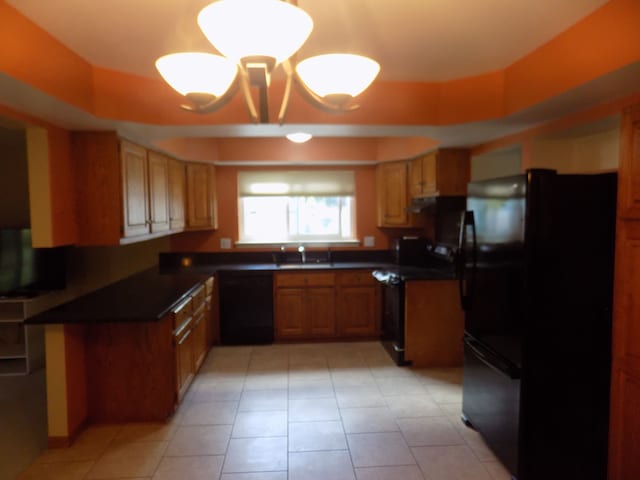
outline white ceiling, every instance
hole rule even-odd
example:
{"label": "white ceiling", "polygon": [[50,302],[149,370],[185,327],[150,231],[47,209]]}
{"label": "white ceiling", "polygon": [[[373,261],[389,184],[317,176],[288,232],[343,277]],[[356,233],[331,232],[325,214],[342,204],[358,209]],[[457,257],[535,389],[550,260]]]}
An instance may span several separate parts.
{"label": "white ceiling", "polygon": [[[380,78],[385,80],[440,81],[480,74],[504,68],[546,42],[604,4],[607,0],[299,0],[298,4],[312,16],[315,26],[310,38],[301,51],[299,58],[330,51],[348,51],[372,56],[382,65]],[[101,2],[90,0],[5,0],[11,5],[93,65],[151,77],[159,76],[154,67],[154,60],[163,54],[184,50],[215,51],[199,30],[196,22],[197,12],[212,0],[110,0]],[[442,140],[446,144],[470,145],[514,132],[585,107],[598,96],[607,100],[621,95],[620,83],[627,77],[622,72],[596,84],[586,85],[581,92],[570,92],[533,109],[505,119],[450,127],[319,125],[306,126],[318,136],[390,136],[423,135]],[[69,128],[89,128],[93,125],[134,132],[149,138],[160,138],[179,134],[183,136],[279,136],[299,126],[255,125],[229,125],[205,127],[158,127],[97,119],[10,78],[0,75],[0,102],[38,116]],[[631,93],[637,82],[622,86]]]}

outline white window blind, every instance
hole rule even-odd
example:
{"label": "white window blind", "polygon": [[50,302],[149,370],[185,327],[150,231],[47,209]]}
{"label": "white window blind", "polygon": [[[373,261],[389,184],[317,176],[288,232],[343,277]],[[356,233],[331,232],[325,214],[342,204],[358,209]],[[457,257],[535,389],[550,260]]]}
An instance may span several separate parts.
{"label": "white window blind", "polygon": [[354,241],[355,223],[355,184],[353,171],[321,170],[317,171],[257,171],[239,172],[238,177],[239,205],[239,239],[240,243],[335,242]]}
{"label": "white window blind", "polygon": [[257,196],[354,196],[355,190],[354,171],[322,171],[261,171],[239,172],[238,178],[239,184],[239,193],[240,197]]}

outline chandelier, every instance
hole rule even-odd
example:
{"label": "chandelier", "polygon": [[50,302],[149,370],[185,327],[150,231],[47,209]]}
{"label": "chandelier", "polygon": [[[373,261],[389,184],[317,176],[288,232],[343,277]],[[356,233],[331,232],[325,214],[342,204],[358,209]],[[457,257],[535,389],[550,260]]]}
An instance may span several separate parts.
{"label": "chandelier", "polygon": [[[185,52],[166,55],[157,59],[156,68],[167,83],[188,100],[181,107],[186,110],[203,114],[215,111],[227,104],[240,88],[245,99],[252,122],[269,123],[268,90],[273,70],[281,66],[285,75],[285,89],[278,117],[280,125],[284,122],[293,85],[308,102],[325,111],[339,113],[350,111],[359,108],[353,100],[372,83],[381,68],[377,62],[364,56],[342,53],[336,53],[313,56],[294,64],[291,58],[303,45],[313,29],[313,20],[306,12],[295,5],[295,0],[218,0],[202,9],[198,16],[198,24],[209,41],[222,55],[196,52]],[[252,87],[257,88],[259,101],[257,109],[250,91]]]}

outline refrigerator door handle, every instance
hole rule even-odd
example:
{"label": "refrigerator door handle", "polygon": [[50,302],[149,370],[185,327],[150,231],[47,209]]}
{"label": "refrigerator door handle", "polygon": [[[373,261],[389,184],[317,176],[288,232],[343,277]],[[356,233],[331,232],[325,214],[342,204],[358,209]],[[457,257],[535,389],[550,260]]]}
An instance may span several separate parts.
{"label": "refrigerator door handle", "polygon": [[[461,223],[458,246],[457,273],[460,299],[463,310],[468,310],[471,308],[475,279],[475,275],[477,259],[476,234],[476,230],[473,211],[467,211],[462,213]],[[472,248],[471,255],[472,265],[471,274],[467,282],[467,227],[471,227],[472,233]]]}
{"label": "refrigerator door handle", "polygon": [[488,351],[479,345],[478,342],[472,339],[465,337],[464,342],[471,350],[476,357],[487,366],[498,373],[510,379],[514,380],[520,378],[519,370],[514,366],[512,366],[500,359],[494,354]]}

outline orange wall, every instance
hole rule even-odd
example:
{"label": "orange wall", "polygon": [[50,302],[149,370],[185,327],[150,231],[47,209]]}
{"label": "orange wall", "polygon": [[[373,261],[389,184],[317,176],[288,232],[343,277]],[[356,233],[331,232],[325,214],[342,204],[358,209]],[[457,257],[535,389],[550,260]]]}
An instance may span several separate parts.
{"label": "orange wall", "polygon": [[0,1],[0,43],[3,47],[0,51],[0,71],[23,82],[40,89],[60,99],[86,111],[93,111],[92,67],[83,59],[3,1]]}
{"label": "orange wall", "polygon": [[[171,250],[187,252],[196,251],[220,251],[220,238],[230,238],[235,242],[238,238],[238,213],[237,172],[243,170],[251,170],[251,167],[218,166],[216,170],[216,180],[218,207],[219,229],[215,231],[191,232],[182,233],[171,237]],[[388,239],[376,226],[375,165],[362,166],[342,167],[355,171],[356,193],[356,217],[357,237],[362,240],[365,235],[375,236],[375,249],[388,249]],[[287,167],[267,167],[271,170],[283,170]],[[307,170],[309,168],[295,167],[296,170]],[[242,251],[247,249],[241,246]],[[337,167],[325,167],[331,169]],[[256,250],[264,250],[263,247]]]}
{"label": "orange wall", "polygon": [[640,60],[640,38],[638,27],[640,23],[640,2],[636,0],[612,0],[569,29],[510,66],[505,71],[505,102],[506,112],[512,113],[533,105],[611,72]]}

